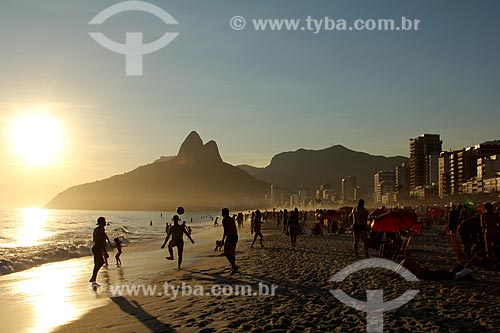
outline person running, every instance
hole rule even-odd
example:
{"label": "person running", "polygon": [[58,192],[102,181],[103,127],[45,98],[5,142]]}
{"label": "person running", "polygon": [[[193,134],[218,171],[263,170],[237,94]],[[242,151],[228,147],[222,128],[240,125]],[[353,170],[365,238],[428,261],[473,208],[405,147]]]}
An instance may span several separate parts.
{"label": "person running", "polygon": [[171,236],[172,238],[168,245],[168,249],[170,256],[166,257],[167,260],[174,260],[173,252],[173,248],[177,246],[178,256],[178,268],[180,271],[182,262],[183,254],[183,250],[184,244],[183,237],[184,233],[190,240],[194,245],[194,241],[190,236],[185,227],[179,224],[179,215],[174,215],[173,220],[174,224],[171,226],[169,231],[166,237],[164,242],[161,247],[163,249]]}
{"label": "person running", "polygon": [[94,245],[92,248],[92,252],[94,259],[94,266],[93,273],[89,281],[94,289],[98,289],[96,288],[100,285],[96,283],[97,275],[100,269],[104,264],[104,258],[106,253],[106,240],[110,241],[105,231],[106,221],[104,217],[99,217],[97,220],[97,226],[93,232],[93,239]]}
{"label": "person running", "polygon": [[493,205],[489,202],[484,205],[485,212],[481,216],[481,225],[483,229],[484,233],[484,237],[486,248],[488,258],[490,266],[498,266],[500,263],[499,258],[500,224],[500,220],[499,216],[495,213]]}
{"label": "person running", "polygon": [[367,225],[368,217],[368,213],[364,206],[365,202],[362,198],[358,202],[357,208],[356,206],[351,213],[351,215],[353,222],[352,227],[354,239],[354,251],[357,260],[359,258],[358,251],[358,246],[360,238],[363,242],[364,246],[365,257],[369,259],[368,246]]}
{"label": "person running", "polygon": [[122,264],[120,257],[122,253],[122,243],[119,238],[114,238],[115,246],[117,250],[117,254],[115,256],[116,261],[116,265],[119,266]]}
{"label": "person running", "polygon": [[229,208],[222,208],[222,214],[223,218],[222,223],[224,229],[222,238],[221,242],[224,246],[224,253],[232,268],[230,275],[232,275],[236,273],[238,269],[235,262],[236,258],[235,255],[236,247],[238,240],[238,236],[236,224],[234,219],[229,216]]}
{"label": "person running", "polygon": [[297,208],[296,208],[290,213],[290,217],[288,221],[288,228],[287,233],[289,233],[292,247],[295,247],[297,239],[298,234],[300,233],[299,218],[299,212]]}
{"label": "person running", "polygon": [[261,225],[262,223],[261,218],[261,214],[260,210],[257,210],[253,219],[252,218],[251,227],[251,233],[255,233],[255,234],[251,247],[252,249],[257,239],[257,237],[260,237],[260,241],[261,247],[265,247],[263,245],[263,235],[261,231]]}

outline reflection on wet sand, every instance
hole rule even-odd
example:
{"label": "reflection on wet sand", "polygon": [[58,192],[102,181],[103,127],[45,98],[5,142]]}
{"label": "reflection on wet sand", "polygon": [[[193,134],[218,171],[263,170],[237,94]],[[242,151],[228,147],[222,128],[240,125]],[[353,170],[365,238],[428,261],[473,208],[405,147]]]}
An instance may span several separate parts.
{"label": "reflection on wet sand", "polygon": [[2,330],[10,332],[48,332],[61,325],[69,322],[78,318],[84,313],[92,308],[103,305],[109,300],[104,296],[89,294],[87,287],[91,261],[85,258],[71,260],[44,265],[33,269],[0,277],[0,289],[6,291],[2,296],[2,302],[0,302],[0,322],[2,322]]}

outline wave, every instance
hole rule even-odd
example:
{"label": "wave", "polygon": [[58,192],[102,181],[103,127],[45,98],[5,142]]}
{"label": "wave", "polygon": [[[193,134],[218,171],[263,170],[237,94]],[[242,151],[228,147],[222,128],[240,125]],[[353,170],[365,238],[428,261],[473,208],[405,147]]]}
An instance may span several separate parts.
{"label": "wave", "polygon": [[113,227],[112,232],[118,232],[126,234],[134,234],[134,232],[129,231],[129,229],[125,226],[121,226],[119,227],[114,228]]}
{"label": "wave", "polygon": [[75,245],[70,244],[66,245],[57,245],[49,248],[45,246],[30,248],[23,248],[11,249],[11,250],[8,256],[2,254],[3,258],[0,261],[0,275],[8,274],[24,270],[48,263],[81,257],[90,255],[91,253],[90,247],[85,244]]}
{"label": "wave", "polygon": [[[24,247],[4,249],[0,249],[0,272],[0,276],[28,269],[48,263],[88,256],[92,255],[91,248],[93,245],[93,241],[78,241],[74,243],[69,243],[45,244],[40,246],[30,247]],[[124,236],[119,236],[119,238],[124,245],[130,243],[128,238]],[[114,248],[108,246],[108,252],[113,252]]]}

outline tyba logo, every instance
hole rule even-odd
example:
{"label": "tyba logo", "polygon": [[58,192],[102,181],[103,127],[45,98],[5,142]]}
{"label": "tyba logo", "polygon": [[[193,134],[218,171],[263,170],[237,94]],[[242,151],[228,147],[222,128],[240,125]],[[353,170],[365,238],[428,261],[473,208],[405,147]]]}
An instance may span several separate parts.
{"label": "tyba logo", "polygon": [[[390,311],[396,309],[404,305],[414,298],[418,294],[419,290],[407,290],[400,296],[390,301],[384,302],[382,289],[372,290],[367,290],[367,299],[365,303],[348,295],[343,291],[338,289],[329,291],[344,304],[357,310],[366,312],[367,316],[367,333],[379,333],[383,332],[383,312]],[[334,275],[329,282],[341,282],[349,275],[363,269],[378,268],[384,268],[392,271],[403,277],[406,281],[413,282],[419,282],[419,280],[415,275],[405,268],[389,260],[379,258],[365,259],[352,264],[346,267]]]}
{"label": "tyba logo", "polygon": [[[90,32],[89,35],[98,43],[102,46],[112,51],[126,56],[126,76],[142,76],[143,72],[143,55],[155,52],[163,48],[173,41],[180,33],[168,32],[154,42],[143,44],[143,33],[139,32],[126,32],[126,43],[124,45],[110,39],[100,32]],[[89,23],[91,25],[99,25],[103,23],[108,19],[113,16],[120,13],[130,11],[141,11],[150,13],[158,17],[166,24],[178,24],[175,18],[158,6],[142,1],[126,1],[114,5],[105,9],[92,19]]]}

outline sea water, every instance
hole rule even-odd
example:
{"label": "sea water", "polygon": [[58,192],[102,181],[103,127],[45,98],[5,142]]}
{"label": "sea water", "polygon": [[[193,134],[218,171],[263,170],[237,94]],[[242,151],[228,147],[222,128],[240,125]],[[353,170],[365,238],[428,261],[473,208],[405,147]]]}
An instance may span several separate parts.
{"label": "sea water", "polygon": [[[104,216],[109,224],[105,229],[111,241],[115,238],[119,238],[124,244],[151,240],[161,238],[165,236],[166,223],[170,223],[175,212],[154,212],[86,211],[51,210],[32,208],[25,209],[0,209],[0,275],[7,274],[31,268],[42,264],[74,258],[91,255],[92,235],[98,216]],[[212,223],[212,217],[215,213],[197,213],[191,214],[187,212],[180,217],[195,231],[209,227]]]}

